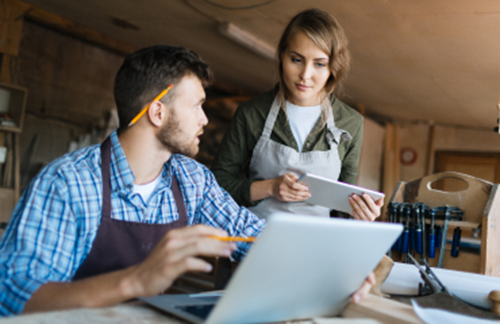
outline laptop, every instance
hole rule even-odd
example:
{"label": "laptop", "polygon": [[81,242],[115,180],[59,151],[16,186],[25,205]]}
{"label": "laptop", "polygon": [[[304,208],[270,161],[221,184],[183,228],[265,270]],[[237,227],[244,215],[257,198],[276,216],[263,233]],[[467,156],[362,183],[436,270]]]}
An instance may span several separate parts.
{"label": "laptop", "polygon": [[350,300],[350,295],[360,287],[370,272],[374,269],[402,231],[401,224],[323,218],[283,213],[277,213],[270,216],[266,227],[255,242],[246,256],[240,264],[223,293],[214,293],[163,295],[140,299],[154,307],[192,323],[222,324],[227,323],[261,323],[311,318],[321,316],[333,316],[339,314]]}

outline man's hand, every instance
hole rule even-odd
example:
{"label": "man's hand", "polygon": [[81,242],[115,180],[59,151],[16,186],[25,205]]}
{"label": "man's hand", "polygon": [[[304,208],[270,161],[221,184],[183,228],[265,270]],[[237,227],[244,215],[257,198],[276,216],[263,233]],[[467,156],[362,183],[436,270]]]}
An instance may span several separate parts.
{"label": "man's hand", "polygon": [[375,281],[375,276],[373,272],[366,278],[366,280],[365,281],[359,289],[351,296],[352,302],[356,303],[358,302],[367,295],[371,288],[376,282]]}
{"label": "man's hand", "polygon": [[367,193],[363,193],[361,198],[358,194],[352,194],[349,198],[349,202],[353,211],[352,215],[355,219],[368,221],[372,221],[379,217],[381,213],[381,208],[384,203],[383,198],[381,198],[375,202]]}
{"label": "man's hand", "polygon": [[298,177],[291,173],[287,173],[278,178],[272,179],[274,180],[272,188],[272,196],[281,201],[291,202],[294,201],[301,201],[306,199],[310,197],[311,195],[306,185],[301,183],[297,183]]}
{"label": "man's hand", "polygon": [[203,225],[196,226],[173,230],[169,231],[142,263],[128,268],[72,282],[50,282],[43,285],[34,293],[25,305],[23,312],[47,311],[83,307],[101,307],[110,306],[131,299],[142,296],[152,296],[162,292],[169,287],[177,277],[188,271],[211,272],[211,265],[196,256],[212,256],[229,257],[236,248],[235,243],[225,242],[210,238],[209,235],[222,236],[227,236],[226,232],[215,228]]}
{"label": "man's hand", "polygon": [[161,293],[171,285],[173,281],[181,275],[189,271],[208,272],[212,271],[212,266],[208,263],[196,256],[211,256],[228,257],[236,250],[236,244],[233,242],[224,242],[208,237],[211,236],[227,236],[226,232],[215,228],[203,225],[196,225],[196,226],[168,231],[166,236],[162,239],[147,258],[140,264],[134,267],[131,273],[131,286],[134,291],[131,295],[138,296],[152,296]]}

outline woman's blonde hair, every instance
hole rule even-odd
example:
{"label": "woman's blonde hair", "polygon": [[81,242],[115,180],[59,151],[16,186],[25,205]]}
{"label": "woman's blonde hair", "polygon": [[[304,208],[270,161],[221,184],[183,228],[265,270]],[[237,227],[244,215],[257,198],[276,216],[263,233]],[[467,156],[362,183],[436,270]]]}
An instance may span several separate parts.
{"label": "woman's blonde hair", "polygon": [[331,74],[324,87],[324,91],[321,95],[322,111],[322,118],[323,124],[326,124],[328,114],[325,103],[333,92],[341,93],[349,71],[350,63],[350,54],[348,48],[348,41],[343,29],[334,17],[323,10],[314,8],[303,11],[294,16],[286,28],[280,40],[278,47],[279,71],[279,96],[281,100],[281,106],[286,112],[286,86],[283,79],[283,68],[282,57],[288,47],[290,39],[298,32],[303,32],[324,52],[328,55]]}

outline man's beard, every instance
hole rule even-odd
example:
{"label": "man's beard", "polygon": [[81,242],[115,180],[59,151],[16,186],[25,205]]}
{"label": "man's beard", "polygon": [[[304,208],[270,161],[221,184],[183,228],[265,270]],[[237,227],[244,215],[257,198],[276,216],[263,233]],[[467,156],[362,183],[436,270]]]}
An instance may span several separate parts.
{"label": "man's beard", "polygon": [[171,117],[165,126],[161,129],[157,135],[157,138],[160,142],[170,153],[175,154],[180,154],[185,155],[189,157],[193,157],[197,154],[199,150],[198,145],[194,144],[194,140],[189,142],[187,138],[183,141],[182,137],[183,133],[180,127],[180,124],[175,115],[172,114]]}

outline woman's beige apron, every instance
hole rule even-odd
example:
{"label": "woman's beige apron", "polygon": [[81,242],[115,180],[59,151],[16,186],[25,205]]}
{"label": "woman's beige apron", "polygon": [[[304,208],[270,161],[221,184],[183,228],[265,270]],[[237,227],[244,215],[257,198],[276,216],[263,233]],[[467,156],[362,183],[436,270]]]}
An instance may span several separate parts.
{"label": "woman's beige apron", "polygon": [[[327,151],[313,151],[301,153],[290,147],[283,145],[271,140],[270,137],[278,114],[280,109],[280,101],[277,95],[273,103],[265,124],[263,132],[254,149],[249,168],[250,177],[254,179],[270,179],[279,177],[290,172],[300,177],[304,173],[308,172],[328,178],[337,180],[340,174],[341,168],[341,161],[337,150],[341,137],[348,139],[352,138],[348,132],[335,127],[331,104],[327,101],[328,106],[327,133],[328,141],[331,148]],[[273,197],[262,200],[257,206],[248,208],[254,213],[261,218],[266,218],[271,214],[275,212],[285,212],[318,216],[328,217],[330,212],[328,208],[310,204],[306,202],[282,202]]]}

